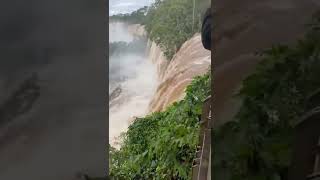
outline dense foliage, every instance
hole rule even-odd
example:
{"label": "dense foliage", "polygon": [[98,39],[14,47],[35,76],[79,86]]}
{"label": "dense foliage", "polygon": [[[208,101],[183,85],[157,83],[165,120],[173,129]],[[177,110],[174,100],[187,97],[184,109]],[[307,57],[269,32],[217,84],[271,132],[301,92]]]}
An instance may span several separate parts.
{"label": "dense foliage", "polygon": [[213,135],[214,149],[213,166],[214,172],[212,173],[215,179],[226,180],[286,180],[290,162],[293,131],[294,125],[301,116],[306,110],[306,98],[320,87],[320,59],[319,55],[320,51],[320,33],[319,29],[320,21],[320,16],[314,18],[314,22],[311,24],[310,29],[303,40],[300,40],[294,47],[284,46],[276,46],[262,53],[263,60],[258,67],[256,72],[245,80],[239,95],[243,98],[243,104],[238,113],[235,121],[227,123],[215,131]]}
{"label": "dense foliage", "polygon": [[160,46],[164,53],[167,58],[171,59],[175,53],[181,46],[184,42],[193,36],[195,32],[199,32],[201,27],[202,17],[206,10],[209,6],[210,1],[202,0],[156,0],[156,2],[149,8],[145,23],[148,34],[150,39]]}
{"label": "dense foliage", "polygon": [[147,11],[148,6],[144,6],[144,7],[137,10],[131,13],[125,14],[118,14],[110,16],[109,15],[109,20],[112,21],[123,21],[134,24],[144,24],[145,19]]}
{"label": "dense foliage", "polygon": [[145,25],[146,30],[150,39],[160,46],[165,55],[167,59],[171,59],[184,42],[191,38],[195,33],[200,31],[202,20],[204,14],[206,9],[210,7],[210,0],[156,0],[156,2],[149,7],[144,7],[130,14],[122,14],[111,16],[109,20],[118,20]]}
{"label": "dense foliage", "polygon": [[199,123],[204,99],[210,94],[210,72],[205,75],[196,77],[186,89],[186,95],[184,99],[175,103],[162,112],[157,112],[142,118],[136,118],[134,122],[129,126],[128,131],[122,135],[122,145],[120,150],[111,147],[109,150],[110,154],[110,175],[115,179],[125,180],[138,179],[190,179],[192,162],[195,154],[199,133]]}

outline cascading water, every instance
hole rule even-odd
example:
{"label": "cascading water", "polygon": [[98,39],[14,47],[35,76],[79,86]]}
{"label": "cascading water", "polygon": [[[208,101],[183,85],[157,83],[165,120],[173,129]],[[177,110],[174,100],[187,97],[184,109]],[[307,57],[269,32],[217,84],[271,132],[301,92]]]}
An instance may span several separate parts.
{"label": "cascading water", "polygon": [[128,25],[118,22],[109,23],[109,38],[110,36],[109,45],[109,141],[112,146],[119,147],[119,140],[118,138],[121,132],[125,132],[131,121],[136,117],[145,116],[148,112],[148,106],[156,90],[157,82],[156,67],[148,60],[147,51],[147,40],[143,37],[138,37],[128,31]]}
{"label": "cascading water", "polygon": [[185,42],[171,60],[165,59],[161,50],[154,42],[150,42],[149,58],[157,67],[157,71],[159,80],[159,84],[155,93],[149,106],[149,111],[151,112],[162,111],[171,104],[176,101],[183,98],[185,89],[187,85],[191,82],[193,77],[204,74],[209,70],[211,62],[211,52],[203,48],[201,41],[201,36],[197,32],[192,38]]}
{"label": "cascading water", "polygon": [[144,116],[149,113],[163,110],[174,102],[184,97],[184,91],[186,87],[191,81],[193,77],[204,74],[209,70],[211,62],[211,52],[203,48],[201,40],[200,34],[195,34],[192,38],[185,42],[179,50],[171,60],[167,60],[158,46],[153,42],[142,37],[145,33],[142,26],[138,25],[128,25],[117,22],[109,25],[110,35],[110,44],[109,52],[110,56],[109,61],[109,117],[109,141],[112,146],[119,147],[117,144],[120,133],[125,131],[134,117]]}

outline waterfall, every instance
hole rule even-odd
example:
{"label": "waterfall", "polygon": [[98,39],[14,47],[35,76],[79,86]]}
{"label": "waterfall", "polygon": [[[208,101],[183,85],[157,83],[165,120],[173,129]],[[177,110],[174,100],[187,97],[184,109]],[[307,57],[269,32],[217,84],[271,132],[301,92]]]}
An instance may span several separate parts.
{"label": "waterfall", "polygon": [[[125,132],[131,121],[136,117],[142,117],[150,113],[163,110],[174,102],[183,98],[185,89],[190,83],[195,76],[204,74],[209,70],[211,63],[211,52],[203,48],[200,34],[195,34],[192,38],[185,42],[171,60],[166,59],[161,49],[155,43],[150,40],[145,40],[145,51],[137,54],[122,52],[120,56],[110,56],[109,61],[109,65],[118,61],[120,76],[127,76],[124,80],[114,82],[121,88],[115,87],[109,97],[111,99],[109,111],[109,138],[111,145],[119,148],[119,136],[121,132]],[[122,38],[127,36],[128,42],[132,42],[136,37],[145,37],[146,33],[143,26],[139,25],[121,25],[117,24],[118,28],[122,26],[123,29],[114,32],[127,32]]]}

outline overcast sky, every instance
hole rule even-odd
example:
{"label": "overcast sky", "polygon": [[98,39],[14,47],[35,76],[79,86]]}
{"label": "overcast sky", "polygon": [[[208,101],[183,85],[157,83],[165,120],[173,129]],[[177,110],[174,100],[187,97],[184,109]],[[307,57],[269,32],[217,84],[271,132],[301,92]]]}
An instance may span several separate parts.
{"label": "overcast sky", "polygon": [[144,6],[147,6],[151,4],[154,0],[109,0],[109,15],[112,15],[122,13],[129,13],[140,8]]}

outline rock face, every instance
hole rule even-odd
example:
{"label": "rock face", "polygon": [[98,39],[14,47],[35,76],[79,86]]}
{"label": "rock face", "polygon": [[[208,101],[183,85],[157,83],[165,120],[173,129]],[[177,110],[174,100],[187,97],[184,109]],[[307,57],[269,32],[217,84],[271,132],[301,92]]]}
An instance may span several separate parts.
{"label": "rock face", "polygon": [[226,0],[222,1],[214,1],[214,21],[215,21],[212,41],[214,45],[213,50],[215,52],[213,56],[213,86],[214,100],[213,104],[215,117],[214,118],[215,126],[232,119],[238,108],[241,102],[233,97],[234,93],[239,89],[241,82],[246,76],[254,71],[255,67],[259,60],[255,55],[255,52],[263,50],[270,47],[275,44],[283,43],[292,43],[301,37],[306,29],[305,25],[310,19],[314,11],[319,8],[319,1],[311,0],[302,1],[298,0],[273,0],[261,1],[249,0],[239,1]]}
{"label": "rock face", "polygon": [[193,77],[205,74],[209,70],[211,62],[211,52],[203,48],[200,34],[195,34],[192,38],[184,43],[180,49],[174,56],[171,60],[167,60],[164,56],[159,47],[156,46],[155,43],[150,42],[149,58],[152,62],[156,64],[157,68],[159,84],[156,93],[151,102],[149,107],[151,112],[161,111],[174,102],[183,98],[184,96],[184,91],[187,85],[191,82]]}

